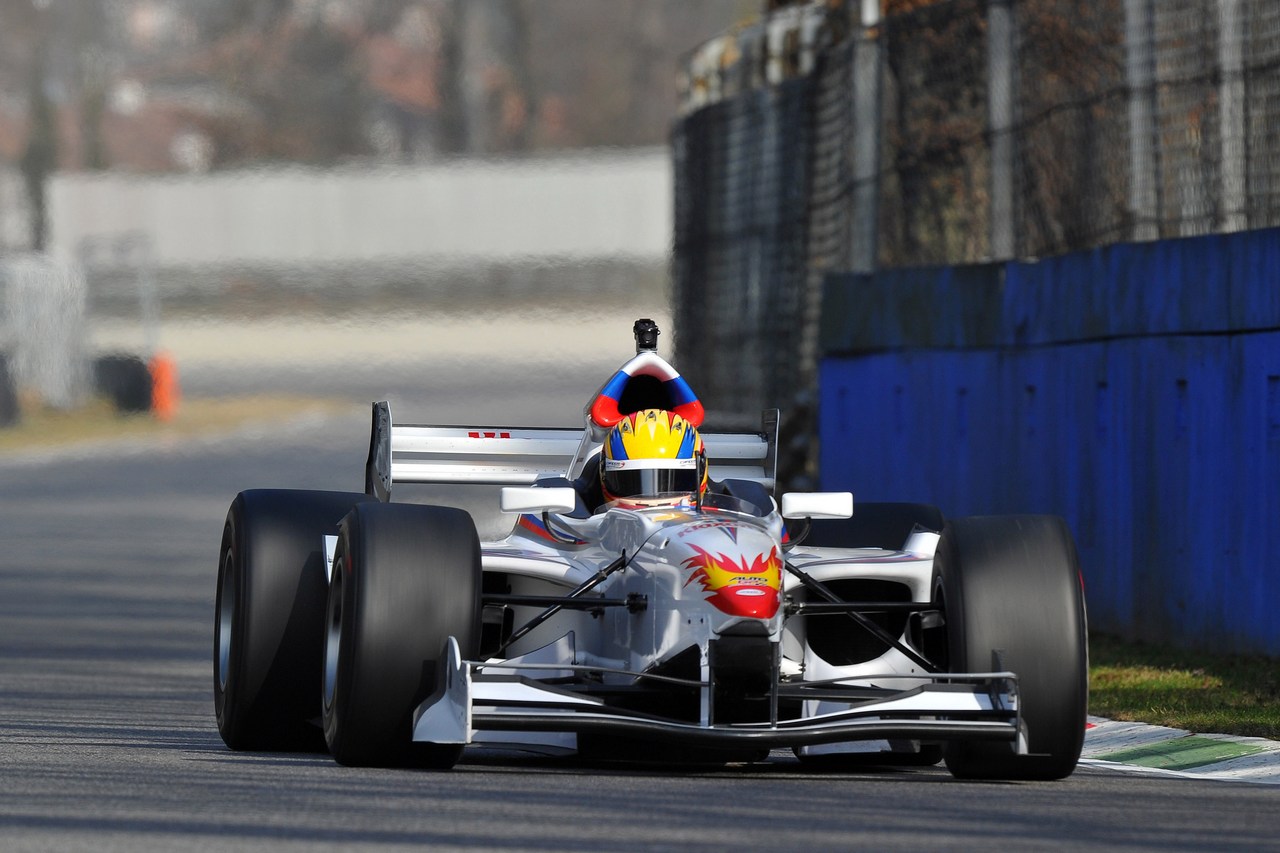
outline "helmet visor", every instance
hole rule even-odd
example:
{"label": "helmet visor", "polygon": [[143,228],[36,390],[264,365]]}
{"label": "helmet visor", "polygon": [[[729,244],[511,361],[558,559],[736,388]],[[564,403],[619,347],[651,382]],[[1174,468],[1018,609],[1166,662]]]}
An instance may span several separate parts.
{"label": "helmet visor", "polygon": [[630,469],[604,471],[604,486],[607,492],[615,497],[657,496],[666,493],[693,493],[698,491],[698,470],[694,468],[628,468]]}

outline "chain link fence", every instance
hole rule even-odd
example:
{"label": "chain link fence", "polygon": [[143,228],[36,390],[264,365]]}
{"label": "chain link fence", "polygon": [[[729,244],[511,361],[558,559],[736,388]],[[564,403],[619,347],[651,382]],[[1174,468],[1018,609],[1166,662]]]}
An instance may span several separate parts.
{"label": "chain link fence", "polygon": [[793,447],[782,477],[803,481],[815,378],[822,282],[826,273],[1044,257],[1121,242],[1280,226],[1280,2],[1262,0],[943,0],[883,19],[859,19],[867,4],[816,2],[784,8],[701,47],[687,60],[683,116],[673,130],[676,209],[672,301],[680,366],[718,419],[749,421],[764,407],[781,407]]}
{"label": "chain link fence", "polygon": [[[704,406],[723,417],[746,411],[756,418],[767,402],[785,393],[786,370],[773,369],[770,359],[784,358],[794,368],[804,318],[802,300],[807,270],[806,249],[810,85],[802,79],[773,88],[754,90],[701,111],[684,123],[689,132],[677,138],[674,154],[683,187],[676,204],[674,260],[675,301],[690,314],[679,321],[677,346],[685,363],[717,366],[715,382],[701,382]],[[682,334],[695,327],[697,335]]]}

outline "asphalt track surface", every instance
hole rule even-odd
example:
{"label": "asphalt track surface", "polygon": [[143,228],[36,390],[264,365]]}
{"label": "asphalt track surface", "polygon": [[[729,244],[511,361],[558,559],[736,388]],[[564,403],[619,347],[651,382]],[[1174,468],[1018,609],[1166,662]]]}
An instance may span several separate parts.
{"label": "asphalt track surface", "polygon": [[[507,755],[468,758],[451,773],[347,769],[320,755],[232,753],[219,740],[212,708],[212,626],[216,557],[226,506],[239,489],[259,486],[358,489],[367,439],[363,407],[350,416],[169,447],[124,446],[0,462],[0,851],[461,849],[520,850],[953,849],[1280,850],[1280,787],[1130,775],[1083,768],[1062,783],[959,783],[941,769],[815,773],[779,752],[770,763],[716,768],[676,768],[572,763]],[[504,401],[531,403],[535,422],[554,423],[546,400],[512,382]]]}

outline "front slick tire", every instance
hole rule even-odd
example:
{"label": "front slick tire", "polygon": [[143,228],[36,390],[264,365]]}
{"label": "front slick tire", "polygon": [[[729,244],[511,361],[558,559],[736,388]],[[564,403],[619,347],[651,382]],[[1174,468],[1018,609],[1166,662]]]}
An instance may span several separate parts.
{"label": "front slick tire", "polygon": [[323,702],[324,734],[332,756],[343,765],[385,767],[412,766],[447,769],[460,759],[462,745],[414,743],[412,739],[414,710],[435,688],[447,637],[455,637],[464,660],[478,656],[481,612],[481,574],[478,536],[471,516],[459,509],[405,504],[369,503],[356,506],[341,524],[337,556],[339,568],[330,586],[326,621]]}
{"label": "front slick tire", "polygon": [[229,508],[220,549],[214,625],[214,698],[218,729],[227,746],[236,750],[289,751],[324,751],[325,745],[317,724],[320,708],[316,698],[321,684],[322,630],[328,588],[322,537],[337,532],[339,522],[355,504],[369,499],[361,493],[289,490],[252,490],[239,493]]}
{"label": "front slick tire", "polygon": [[945,613],[950,672],[985,672],[997,665],[1018,675],[1019,707],[1028,738],[1028,755],[1017,755],[1005,744],[956,741],[947,746],[944,754],[947,767],[959,779],[1051,780],[1066,777],[1075,769],[1082,748],[1087,715],[1088,669],[1086,617],[1077,553],[1065,521],[1055,516],[966,517],[950,521],[942,534],[935,560],[935,589]]}

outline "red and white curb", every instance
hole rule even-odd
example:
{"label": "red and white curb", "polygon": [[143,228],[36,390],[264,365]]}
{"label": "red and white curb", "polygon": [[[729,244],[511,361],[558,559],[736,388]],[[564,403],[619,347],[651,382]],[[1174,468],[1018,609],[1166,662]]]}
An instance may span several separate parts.
{"label": "red and white curb", "polygon": [[1213,779],[1271,784],[1280,784],[1280,740],[1212,734],[1195,734],[1186,730],[1113,720],[1090,716],[1080,766],[1099,769],[1199,779]]}

